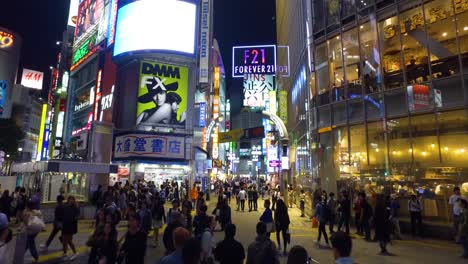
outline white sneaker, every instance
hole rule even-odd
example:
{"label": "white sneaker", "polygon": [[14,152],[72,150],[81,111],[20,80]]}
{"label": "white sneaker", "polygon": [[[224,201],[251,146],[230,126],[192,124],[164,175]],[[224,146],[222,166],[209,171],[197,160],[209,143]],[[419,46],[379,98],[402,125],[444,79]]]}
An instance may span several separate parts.
{"label": "white sneaker", "polygon": [[67,260],[72,261],[77,258],[78,254],[79,253],[74,253],[76,254],[72,254],[69,258],[69,259]]}
{"label": "white sneaker", "polygon": [[41,244],[40,247],[41,250],[47,250],[48,248],[46,244]]}

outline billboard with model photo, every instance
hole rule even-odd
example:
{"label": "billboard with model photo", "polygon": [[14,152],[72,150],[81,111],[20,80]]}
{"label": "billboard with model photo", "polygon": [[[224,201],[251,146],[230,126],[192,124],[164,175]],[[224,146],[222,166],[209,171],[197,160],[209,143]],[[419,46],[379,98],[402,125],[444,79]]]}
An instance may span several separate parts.
{"label": "billboard with model photo", "polygon": [[187,67],[148,61],[142,61],[140,67],[140,75],[138,93],[137,118],[136,124],[139,130],[150,130],[156,127],[164,127],[185,128],[187,102],[188,76],[189,71]]}

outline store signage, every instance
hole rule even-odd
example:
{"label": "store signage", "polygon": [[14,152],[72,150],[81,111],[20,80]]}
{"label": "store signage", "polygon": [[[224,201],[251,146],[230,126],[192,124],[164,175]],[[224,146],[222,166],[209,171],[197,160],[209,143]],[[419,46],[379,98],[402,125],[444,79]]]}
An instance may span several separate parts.
{"label": "store signage", "polygon": [[252,148],[251,154],[255,156],[258,156],[262,155],[262,146],[260,145],[253,145]]}
{"label": "store signage", "polygon": [[72,136],[74,136],[83,131],[88,130],[91,128],[91,124],[93,120],[93,113],[91,112],[89,112],[87,118],[87,122],[85,126],[74,130],[72,132]]}
{"label": "store signage", "polygon": [[279,116],[285,125],[287,124],[288,114],[288,106],[287,102],[288,98],[287,97],[288,95],[286,91],[285,90],[281,90],[279,93]]}
{"label": "store signage", "polygon": [[81,47],[84,42],[91,36],[96,35],[96,44],[99,43],[107,37],[108,24],[109,20],[110,10],[110,0],[84,0],[79,4],[78,13],[77,24],[75,30],[74,51],[77,46]]}
{"label": "store signage", "polygon": [[434,93],[434,102],[435,106],[439,108],[442,107],[443,107],[442,96],[442,91],[439,89],[433,89]]}
{"label": "store signage", "polygon": [[201,7],[201,19],[200,42],[200,50],[199,79],[199,83],[209,83],[209,58],[211,45],[210,44],[210,0],[202,0]]}
{"label": "store signage", "polygon": [[409,109],[411,111],[415,111],[428,108],[430,103],[429,96],[429,86],[423,85],[409,85],[411,86],[407,86],[408,99]]}
{"label": "store signage", "polygon": [[280,76],[285,77],[289,77],[290,75],[290,61],[289,46],[277,46],[278,56],[278,60],[282,60],[280,59],[283,58],[283,63],[278,62],[279,65],[276,66],[276,73]]}
{"label": "store signage", "polygon": [[[145,52],[155,50],[172,53],[179,53],[191,55],[195,54],[195,41],[197,22],[197,4],[187,1],[166,1],[143,0],[139,1],[134,1],[120,8],[118,12],[116,26],[114,49],[113,56],[123,55],[129,52]],[[149,30],[149,26],[154,28]]]}
{"label": "store signage", "polygon": [[231,142],[235,142],[239,141],[244,134],[244,129],[234,129],[227,132],[222,132],[218,133],[218,142],[221,143]]}
{"label": "store signage", "polygon": [[289,165],[289,157],[285,156],[282,156],[281,159],[281,166],[283,170],[288,170],[290,168]]}
{"label": "store signage", "polygon": [[277,106],[276,91],[269,91],[269,101],[268,99],[269,105],[269,112],[276,115],[277,111]]}
{"label": "store signage", "polygon": [[36,161],[40,161],[42,154],[41,156],[42,151],[45,128],[46,123],[47,115],[48,104],[43,104],[42,107],[41,119],[39,131],[37,147],[37,152]]}
{"label": "store signage", "polygon": [[150,134],[128,134],[126,135],[116,136],[114,142],[114,158],[123,158],[136,157],[140,158],[185,159],[185,137],[179,136],[149,135]]}
{"label": "store signage", "polygon": [[68,20],[68,26],[70,26],[75,27],[77,22],[78,10],[79,4],[79,0],[71,0],[70,3],[69,13]]}
{"label": "store signage", "polygon": [[[113,93],[113,92],[110,94],[102,97],[101,101],[101,105],[103,111],[104,110],[108,109],[112,107]],[[114,87],[114,85],[112,89],[113,91]]]}
{"label": "store signage", "polygon": [[206,103],[204,102],[200,102],[202,103],[199,103],[200,112],[199,113],[199,126],[200,128],[204,128],[206,125]]}
{"label": "store signage", "polygon": [[274,78],[272,75],[258,74],[244,74],[243,88],[244,98],[243,105],[250,107],[259,107],[265,109],[267,105],[265,105],[268,100],[268,96],[269,92],[275,90]]}
{"label": "store signage", "polygon": [[4,112],[6,98],[7,88],[7,81],[3,80],[0,80],[0,118],[3,114],[3,110]]}
{"label": "store signage", "polygon": [[118,4],[118,0],[112,0],[110,14],[108,29],[108,33],[107,46],[109,46],[113,44],[114,43],[115,33],[115,27],[117,16]]}
{"label": "store signage", "polygon": [[13,46],[14,42],[14,38],[12,34],[7,32],[3,31],[0,30],[0,47],[1,49],[5,48],[9,48],[9,47]]}
{"label": "store signage", "polygon": [[94,51],[93,47],[95,46],[97,34],[95,34],[88,39],[79,47],[78,48],[73,55],[72,64],[75,67],[83,61],[87,59]]}
{"label": "store signage", "polygon": [[276,66],[276,45],[266,45],[262,46],[237,46],[233,47],[233,66],[232,70],[234,78],[240,78],[247,74],[265,74],[274,75]]}
{"label": "store signage", "polygon": [[88,101],[84,101],[86,102],[83,102],[79,104],[74,106],[74,111],[77,112],[81,110],[90,105],[90,102]]}
{"label": "store signage", "polygon": [[41,90],[43,85],[44,73],[42,72],[32,70],[24,68],[22,73],[21,84],[22,85],[28,88],[36,89]]}
{"label": "store signage", "polygon": [[242,138],[245,139],[257,139],[264,138],[265,136],[265,131],[263,126],[259,127],[256,127],[252,128],[244,129],[244,134]]}
{"label": "store signage", "polygon": [[66,93],[68,89],[69,76],[69,72],[65,71],[63,74],[62,79],[62,85],[60,89],[57,89],[57,94],[64,93]]}
{"label": "store signage", "polygon": [[278,168],[276,167],[281,167],[281,161],[277,160],[269,160],[269,167],[273,167]]}

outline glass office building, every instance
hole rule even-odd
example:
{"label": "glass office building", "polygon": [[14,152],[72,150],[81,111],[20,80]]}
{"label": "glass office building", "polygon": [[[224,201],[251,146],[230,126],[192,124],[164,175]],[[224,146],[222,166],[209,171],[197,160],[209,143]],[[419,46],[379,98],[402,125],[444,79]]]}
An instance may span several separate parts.
{"label": "glass office building", "polygon": [[468,193],[468,117],[467,112],[468,92],[468,0],[405,1],[371,0],[311,0],[312,29],[310,35],[310,65],[308,75],[310,106],[309,131],[311,138],[309,151],[312,162],[312,176],[322,188],[331,191],[338,191],[342,189],[363,190],[371,197],[378,193],[399,193],[402,198],[417,193],[423,194],[426,218],[437,220],[449,221],[452,213],[446,202],[455,185],[462,187],[462,192]]}

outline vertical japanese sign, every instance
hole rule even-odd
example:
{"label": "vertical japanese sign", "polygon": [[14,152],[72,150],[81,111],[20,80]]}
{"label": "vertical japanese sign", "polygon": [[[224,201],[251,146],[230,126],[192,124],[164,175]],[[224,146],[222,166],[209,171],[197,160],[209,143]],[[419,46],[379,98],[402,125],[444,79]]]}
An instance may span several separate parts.
{"label": "vertical japanese sign", "polygon": [[287,125],[288,113],[287,96],[287,92],[283,90],[279,92],[279,116],[285,125],[286,123]]}
{"label": "vertical japanese sign", "polygon": [[202,0],[201,7],[201,19],[200,42],[200,54],[199,79],[199,83],[209,83],[209,69],[210,43],[210,14],[211,6],[210,0]]}
{"label": "vertical japanese sign", "polygon": [[142,61],[140,71],[140,78],[138,92],[137,119],[137,125],[139,130],[149,130],[155,127],[171,127],[184,128],[186,119],[187,98],[188,84],[188,75],[189,71],[187,67],[178,66],[169,64],[164,64],[156,62]]}
{"label": "vertical japanese sign", "polygon": [[256,74],[246,74],[244,77],[243,87],[244,97],[243,106],[266,108],[266,103],[269,98],[269,92],[274,90],[274,79],[272,75]]}
{"label": "vertical japanese sign", "polygon": [[200,110],[199,117],[199,126],[200,128],[204,128],[206,125],[206,103],[204,102],[200,102],[202,103],[199,103]]}
{"label": "vertical japanese sign", "polygon": [[175,136],[150,135],[144,134],[126,134],[128,135],[116,136],[114,142],[114,158],[123,158],[136,157],[155,158],[185,159],[185,137]]}

